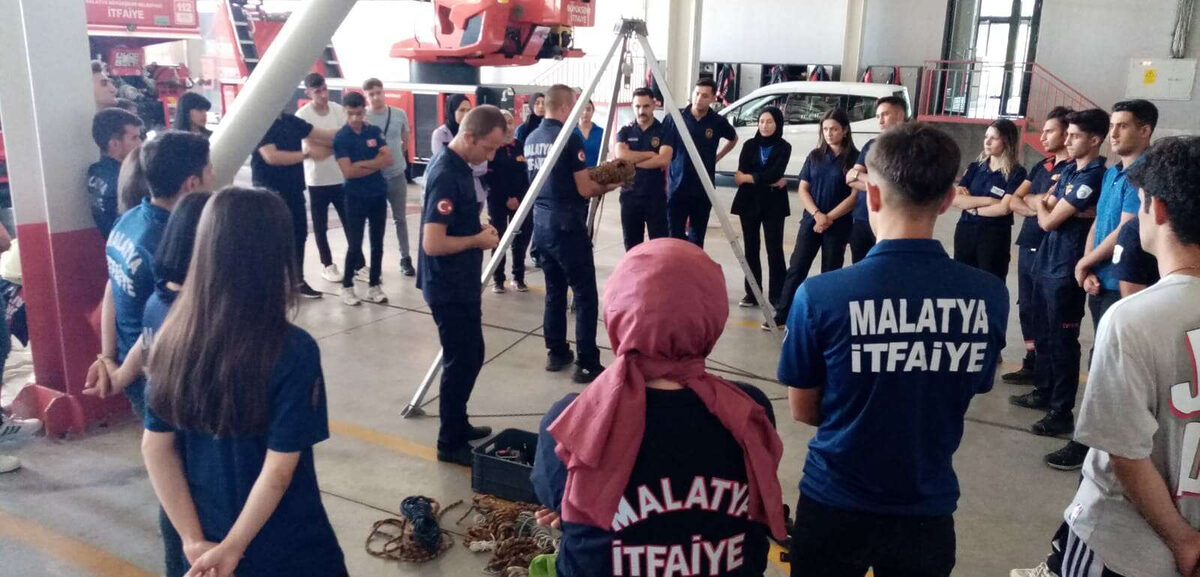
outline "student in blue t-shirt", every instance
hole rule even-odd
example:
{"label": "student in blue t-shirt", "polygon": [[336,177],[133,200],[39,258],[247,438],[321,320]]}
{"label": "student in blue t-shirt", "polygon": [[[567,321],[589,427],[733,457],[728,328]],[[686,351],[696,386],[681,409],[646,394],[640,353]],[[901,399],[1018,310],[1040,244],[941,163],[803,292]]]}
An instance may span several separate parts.
{"label": "student in blue t-shirt", "polygon": [[1003,283],[1007,278],[1011,254],[1011,231],[1014,221],[1010,206],[1013,194],[1025,180],[1026,172],[1018,159],[1019,130],[1011,120],[997,118],[986,130],[983,149],[978,159],[969,165],[959,183],[953,205],[962,211],[954,236],[954,260],[995,274]]}
{"label": "student in blue t-shirt", "polygon": [[[854,166],[847,175],[847,182],[856,194],[856,202],[853,212],[853,225],[849,242],[852,264],[864,259],[875,243],[875,236],[870,226],[866,204],[866,188],[868,181],[867,157],[874,142],[873,138],[864,145]],[[887,96],[877,100],[875,111],[881,133],[906,121],[908,113],[907,101],[897,96]]]}
{"label": "student in blue t-shirt", "polygon": [[127,156],[141,147],[143,123],[136,115],[119,108],[107,108],[96,113],[92,122],[92,137],[100,151],[100,159],[89,166],[87,186],[93,219],[106,240],[118,218],[118,178],[122,163]]}
{"label": "student in blue t-shirt", "polygon": [[[852,211],[857,200],[848,183],[848,173],[860,155],[853,141],[849,117],[841,108],[828,111],[821,119],[817,147],[808,155],[799,176],[800,183],[799,194],[803,215],[779,299],[776,305],[775,323],[780,326],[785,322],[793,295],[806,278],[819,251],[821,255],[821,272],[825,273],[842,268],[852,228]],[[766,331],[770,327],[763,322],[762,328]]]}
{"label": "student in blue t-shirt", "polygon": [[1036,353],[1035,346],[1038,323],[1036,318],[1040,313],[1035,310],[1033,293],[1037,253],[1045,233],[1037,223],[1036,205],[1058,180],[1063,170],[1072,162],[1066,150],[1067,117],[1073,110],[1059,105],[1048,113],[1040,134],[1041,143],[1048,156],[1030,167],[1027,172],[1026,179],[1013,195],[1009,205],[1013,212],[1024,217],[1015,243],[1018,247],[1018,297],[1019,319],[1026,352],[1020,369],[1002,375],[1001,379],[1006,383],[1031,385],[1033,381]]}
{"label": "student in blue t-shirt", "polygon": [[287,321],[292,292],[298,284],[288,208],[278,196],[265,190],[229,187],[212,197],[199,224],[191,273],[164,319],[147,318],[153,341],[148,370],[148,403],[142,449],[150,479],[174,529],[182,537],[182,550],[194,573],[249,577],[274,575],[335,577],[347,575],[343,555],[322,504],[315,472],[312,446],[329,437],[326,400],[318,345],[309,334]]}
{"label": "student in blue t-shirt", "polygon": [[1062,174],[1053,189],[1036,206],[1039,226],[1047,233],[1038,252],[1035,283],[1036,308],[1042,324],[1038,331],[1040,339],[1036,344],[1035,390],[1028,395],[1009,399],[1014,405],[1049,410],[1046,416],[1031,426],[1031,431],[1038,435],[1055,436],[1072,433],[1074,426],[1073,409],[1078,388],[1081,354],[1079,335],[1085,307],[1085,293],[1074,278],[1075,267],[1082,257],[1102,186],[1106,158],[1100,156],[1100,147],[1109,129],[1109,114],[1099,108],[1073,112],[1067,118],[1068,128],[1067,149],[1074,161]]}
{"label": "student in blue t-shirt", "polygon": [[952,204],[960,154],[952,138],[927,123],[898,125],[877,138],[869,157],[868,210],[878,243],[864,260],[852,267],[807,279],[798,289],[790,312],[777,377],[787,386],[792,418],[817,427],[804,466],[791,551],[792,575],[864,575],[869,567],[878,575],[949,576],[956,562],[953,516],[961,490],[951,462],[963,434],[964,415],[974,395],[989,392],[1005,340],[1009,300],[1004,284],[992,275],[952,260],[933,236],[935,222]]}
{"label": "student in blue t-shirt", "polygon": [[345,225],[348,247],[342,282],[341,301],[353,307],[361,302],[354,290],[354,263],[364,261],[361,253],[364,230],[369,226],[370,260],[368,291],[363,300],[374,303],[383,303],[388,301],[381,287],[383,246],[388,200],[388,186],[381,170],[392,166],[392,155],[381,128],[365,123],[366,101],[362,94],[354,92],[344,95],[343,103],[348,123],[335,134],[332,144],[334,155],[345,181]]}
{"label": "student in blue t-shirt", "polygon": [[[115,393],[107,379],[98,375],[114,372],[123,362],[142,332],[142,322],[145,304],[155,290],[154,256],[172,210],[178,201],[192,192],[210,190],[213,179],[208,140],[198,134],[167,130],[141,147],[140,158],[151,196],[124,214],[117,222],[107,241],[106,254],[109,276],[101,325],[102,353],[89,370],[86,386],[91,393],[102,397]],[[125,388],[124,392],[139,417],[144,414],[144,382],[139,380]]]}
{"label": "student in blue t-shirt", "polygon": [[574,132],[580,136],[584,143],[585,157],[585,164],[589,167],[596,167],[600,161],[599,155],[604,139],[604,128],[595,125],[592,121],[595,109],[593,101],[589,100],[584,106],[579,120]]}

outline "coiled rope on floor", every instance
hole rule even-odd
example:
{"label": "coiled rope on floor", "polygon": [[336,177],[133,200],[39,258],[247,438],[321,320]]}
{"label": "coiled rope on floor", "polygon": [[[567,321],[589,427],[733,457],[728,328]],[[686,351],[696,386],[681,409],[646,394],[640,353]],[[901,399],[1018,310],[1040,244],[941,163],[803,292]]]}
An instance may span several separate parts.
{"label": "coiled rope on floor", "polygon": [[473,512],[477,512],[474,525],[469,528],[462,544],[473,552],[484,552],[489,551],[493,553],[484,570],[487,574],[500,574],[510,577],[526,574],[531,560],[538,555],[556,552],[559,544],[551,530],[537,524],[534,514],[541,506],[506,501],[490,496],[476,495],[470,510],[459,519],[460,523]]}
{"label": "coiled rope on floor", "polygon": [[403,518],[389,518],[375,522],[366,540],[365,547],[367,552],[373,556],[392,560],[417,563],[423,563],[434,559],[453,546],[453,535],[440,527],[440,519],[445,512],[461,504],[460,500],[443,509],[436,500],[422,496],[412,496],[404,499],[400,507]]}

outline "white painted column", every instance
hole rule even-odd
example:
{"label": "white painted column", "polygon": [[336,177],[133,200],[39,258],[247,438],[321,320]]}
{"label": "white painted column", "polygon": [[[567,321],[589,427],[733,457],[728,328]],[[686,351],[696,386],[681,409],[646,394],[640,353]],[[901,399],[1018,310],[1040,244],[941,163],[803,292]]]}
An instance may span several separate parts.
{"label": "white painted column", "polygon": [[670,90],[673,94],[685,96],[684,102],[689,98],[694,84],[698,77],[701,34],[701,25],[703,0],[667,0],[669,21],[667,33],[668,45],[666,56],[666,73]]}
{"label": "white painted column", "polygon": [[217,187],[232,183],[237,172],[246,161],[281,110],[355,4],[357,0],[307,0],[289,18],[249,78],[213,135],[211,156]]}
{"label": "white painted column", "polygon": [[844,42],[842,54],[841,73],[841,80],[850,82],[857,81],[860,69],[867,0],[847,0]]}

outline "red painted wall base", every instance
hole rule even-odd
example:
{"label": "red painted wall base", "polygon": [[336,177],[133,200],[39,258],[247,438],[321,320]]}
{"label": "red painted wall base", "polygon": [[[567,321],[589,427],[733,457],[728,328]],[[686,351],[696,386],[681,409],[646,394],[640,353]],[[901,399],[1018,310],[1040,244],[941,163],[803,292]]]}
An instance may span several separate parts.
{"label": "red painted wall base", "polygon": [[128,400],[122,395],[106,399],[99,399],[83,395],[66,393],[40,385],[30,384],[20,391],[14,400],[12,407],[14,415],[18,418],[37,418],[43,421],[45,434],[52,437],[84,434],[91,425],[105,425],[117,422],[133,416]]}

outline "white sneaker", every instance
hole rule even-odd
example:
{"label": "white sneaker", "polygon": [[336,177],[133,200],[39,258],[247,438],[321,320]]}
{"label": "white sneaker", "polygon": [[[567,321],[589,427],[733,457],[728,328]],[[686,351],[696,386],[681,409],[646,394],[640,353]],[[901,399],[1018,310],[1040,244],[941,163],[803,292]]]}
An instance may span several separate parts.
{"label": "white sneaker", "polygon": [[388,302],[388,298],[382,291],[381,285],[376,285],[368,288],[367,294],[363,300],[373,303],[384,303]]}
{"label": "white sneaker", "polygon": [[18,441],[30,438],[36,435],[42,428],[42,422],[37,419],[12,419],[0,423],[0,442]]}
{"label": "white sneaker", "polygon": [[1010,571],[1009,577],[1059,577],[1049,569],[1044,561],[1040,565],[1032,569],[1014,569]]}
{"label": "white sneaker", "polygon": [[12,472],[21,468],[21,464],[18,458],[14,456],[4,455],[0,455],[0,474]]}
{"label": "white sneaker", "polygon": [[336,264],[330,264],[324,268],[321,274],[323,279],[329,282],[340,282],[342,279],[342,275]]}
{"label": "white sneaker", "polygon": [[343,287],[340,292],[341,300],[345,305],[352,306],[358,306],[361,301],[356,295],[353,287]]}

